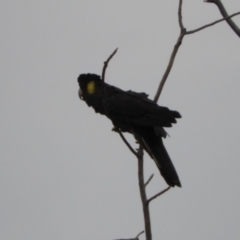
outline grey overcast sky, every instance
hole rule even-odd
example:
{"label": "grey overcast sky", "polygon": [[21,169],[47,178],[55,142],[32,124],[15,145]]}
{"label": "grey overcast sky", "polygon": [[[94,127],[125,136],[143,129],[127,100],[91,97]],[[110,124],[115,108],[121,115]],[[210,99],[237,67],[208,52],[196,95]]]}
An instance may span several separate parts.
{"label": "grey overcast sky", "polygon": [[[101,74],[103,62],[116,47],[120,49],[112,60],[106,74],[106,81],[125,90],[145,91],[153,98],[179,32],[177,17],[178,1],[150,1],[134,0],[130,1],[34,0],[1,0],[0,16],[1,41],[0,50],[1,85],[0,92],[0,149],[0,240],[75,240],[79,239],[90,240],[97,239],[102,240],[133,237],[143,229],[143,223],[137,176],[137,162],[116,133],[111,132],[112,124],[108,119],[96,113],[77,97],[78,87],[77,80],[78,74],[88,72]],[[180,111],[183,117],[173,128],[168,130],[171,137],[164,141],[180,177],[183,187],[173,189],[151,204],[153,239],[215,240],[240,239],[240,174],[240,40],[225,22],[185,38],[158,104]],[[216,6],[195,0],[185,0],[183,7],[183,21],[188,30],[222,18]],[[147,191],[149,197],[167,187],[153,162],[146,154],[145,161],[145,177],[156,174]],[[240,0],[223,1],[229,13],[240,11]],[[233,18],[240,27],[240,16]]]}

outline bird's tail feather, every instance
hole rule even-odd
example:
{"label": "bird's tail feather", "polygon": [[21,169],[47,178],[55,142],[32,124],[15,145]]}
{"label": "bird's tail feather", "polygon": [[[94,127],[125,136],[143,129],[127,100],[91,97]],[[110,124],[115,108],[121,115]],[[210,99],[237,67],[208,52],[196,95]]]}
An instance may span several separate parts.
{"label": "bird's tail feather", "polygon": [[174,166],[166,150],[161,137],[159,137],[157,141],[149,143],[147,140],[143,138],[143,144],[146,151],[148,152],[155,162],[162,176],[165,180],[169,186],[173,187],[176,186],[181,187],[181,183],[178,176]]}

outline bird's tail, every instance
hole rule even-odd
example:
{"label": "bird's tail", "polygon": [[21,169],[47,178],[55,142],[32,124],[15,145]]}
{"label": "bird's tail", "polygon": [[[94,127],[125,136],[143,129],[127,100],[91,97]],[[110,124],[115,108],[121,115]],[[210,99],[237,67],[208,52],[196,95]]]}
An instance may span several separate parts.
{"label": "bird's tail", "polygon": [[161,137],[152,136],[141,134],[141,143],[146,151],[148,152],[155,162],[162,176],[165,180],[169,186],[173,187],[176,186],[181,187],[181,183],[179,179],[178,175],[172,162],[168,154],[164,145]]}

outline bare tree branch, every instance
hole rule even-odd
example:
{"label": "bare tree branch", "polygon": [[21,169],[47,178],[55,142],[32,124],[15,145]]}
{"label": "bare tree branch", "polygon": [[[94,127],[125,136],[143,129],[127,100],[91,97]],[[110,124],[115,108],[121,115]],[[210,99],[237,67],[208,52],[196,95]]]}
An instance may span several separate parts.
{"label": "bare tree branch", "polygon": [[181,32],[178,38],[173,50],[167,67],[165,72],[159,85],[158,89],[154,98],[154,102],[157,102],[160,96],[165,83],[171,70],[176,56],[179,48],[182,42],[182,40],[185,35],[185,31]]}
{"label": "bare tree branch", "polygon": [[240,14],[240,12],[236,12],[238,13],[235,13],[231,15],[218,20],[213,22],[209,24],[207,24],[199,28],[189,31],[188,31],[184,34],[192,34],[202,30],[206,28],[214,25],[218,23],[226,20]]}
{"label": "bare tree branch", "polygon": [[138,238],[129,238],[127,239],[114,239],[117,240],[138,240]]}
{"label": "bare tree branch", "polygon": [[235,24],[231,18],[226,18],[229,16],[224,6],[221,1],[222,0],[204,0],[204,2],[211,3],[215,3],[219,9],[220,12],[234,32],[240,37],[240,30],[236,24]]}
{"label": "bare tree branch", "polygon": [[176,43],[173,50],[167,67],[159,85],[158,89],[154,98],[154,102],[157,102],[160,96],[165,83],[172,68],[176,55],[181,44],[186,31],[183,25],[182,18],[182,0],[179,0],[178,15],[179,16],[178,18],[179,24],[181,31]]}
{"label": "bare tree branch", "polygon": [[142,231],[134,238],[137,239],[138,239],[140,235],[144,233],[144,231]]}
{"label": "bare tree branch", "polygon": [[[143,149],[139,144],[139,148],[137,152],[135,151],[125,138],[120,129],[114,128],[113,127],[113,131],[118,132],[121,138],[126,145],[129,149],[138,159],[138,173],[139,183],[140,193],[142,201],[143,210],[144,214],[145,225],[146,237],[147,240],[151,240],[152,238],[151,232],[150,215],[148,206],[146,204],[147,199],[145,189],[144,179],[143,164]],[[104,66],[102,72],[102,80],[104,83],[105,74],[106,68],[107,70],[108,63],[115,54],[117,52],[117,48],[109,57],[104,63]],[[135,240],[143,233],[145,232],[143,231],[136,236]],[[127,239],[130,240],[134,240],[132,239]]]}
{"label": "bare tree branch", "polygon": [[[132,153],[137,157],[138,161],[138,175],[139,187],[142,205],[144,217],[145,232],[146,236],[146,240],[152,240],[151,226],[150,217],[150,213],[149,208],[147,202],[147,198],[145,189],[144,176],[143,156],[143,147],[139,145],[139,148],[137,152],[135,151],[127,141],[121,131],[119,131],[116,129],[114,129],[114,131],[118,131],[119,134],[122,139]],[[137,239],[144,231],[140,233],[139,234],[136,238]],[[150,182],[150,177],[148,181]]]}
{"label": "bare tree branch", "polygon": [[156,198],[160,196],[169,190],[171,187],[170,186],[168,187],[162,191],[158,193],[149,199],[148,199],[146,203],[148,206],[150,202]]}
{"label": "bare tree branch", "polygon": [[152,174],[147,181],[144,186],[145,186],[145,189],[146,187],[150,182],[154,176],[154,174]]}
{"label": "bare tree branch", "polygon": [[[142,205],[143,209],[144,219],[145,230],[146,240],[152,240],[151,226],[149,206],[149,203],[166,192],[171,188],[170,186],[148,199],[147,198],[145,189],[152,179],[154,175],[152,174],[149,178],[145,184],[144,179],[143,156],[143,147],[140,145],[138,151],[135,151],[125,138],[121,131],[118,129],[113,129],[118,132],[120,136],[131,152],[137,157],[138,161],[138,173],[139,187]],[[165,83],[170,73],[180,46],[185,35],[194,33],[202,30],[206,28],[214,25],[220,22],[231,18],[239,14],[240,12],[233,14],[229,16],[225,16],[224,18],[203,26],[194,30],[188,31],[184,27],[182,19],[182,6],[183,0],[179,0],[178,13],[178,20],[180,29],[180,33],[171,55],[169,61],[168,65],[162,78],[155,96],[154,101],[157,102],[160,96],[163,89]],[[105,81],[105,73],[108,63],[118,50],[116,49],[109,57],[104,63],[104,66],[102,72],[102,80]],[[137,235],[135,239],[137,239],[144,231]],[[218,1],[214,0],[212,1]]]}
{"label": "bare tree branch", "polygon": [[[182,20],[182,0],[179,0],[178,14],[178,18],[179,24],[181,31],[177,41],[172,52],[168,65],[160,82],[158,89],[154,98],[154,102],[157,102],[161,94],[162,90],[171,70],[174,63],[175,58],[177,54],[178,50],[181,45],[183,39],[185,35],[194,33],[202,30],[206,28],[214,25],[222,21],[228,20],[229,19],[235,16],[240,14],[240,12],[235,13],[229,16],[228,15],[225,17],[221,19],[211,23],[203,26],[194,30],[188,31],[185,30]],[[211,1],[216,2],[220,0],[208,0]]]}
{"label": "bare tree branch", "polygon": [[138,154],[132,147],[128,142],[120,130],[118,132],[123,141],[127,146],[132,153],[138,158]]}
{"label": "bare tree branch", "polygon": [[[139,238],[129,238],[127,239],[114,239],[117,240],[139,240]],[[144,231],[143,230],[143,232],[144,232]]]}
{"label": "bare tree branch", "polygon": [[104,63],[104,65],[102,71],[102,80],[104,83],[105,79],[105,74],[108,64],[111,59],[116,53],[118,49],[117,47],[114,51],[108,58]]}
{"label": "bare tree branch", "polygon": [[140,235],[144,233],[144,231],[141,231],[135,238],[123,239],[115,239],[118,240],[138,240]]}
{"label": "bare tree branch", "polygon": [[178,15],[178,20],[181,31],[185,30],[184,29],[184,27],[182,19],[182,0],[179,0]]}
{"label": "bare tree branch", "polygon": [[[152,179],[154,175],[152,174],[144,184],[143,150],[143,146],[139,145],[139,150],[135,151],[125,138],[121,131],[118,129],[114,129],[114,131],[118,132],[120,136],[131,152],[137,157],[138,161],[138,175],[139,187],[142,205],[143,210],[146,240],[152,240],[151,225],[150,213],[149,208],[149,203],[166,192],[171,188],[170,186],[148,199],[146,195],[146,187]],[[202,30],[206,28],[214,25],[222,21],[226,20],[236,33],[240,36],[237,32],[239,32],[239,30],[232,20],[229,19],[239,14],[240,12],[233,14],[229,16],[224,8],[225,12],[222,10],[220,10],[224,18],[203,26],[194,30],[186,31],[186,27],[185,29],[182,18],[182,8],[183,0],[179,0],[178,11],[178,21],[180,29],[180,33],[176,43],[173,49],[166,69],[163,75],[159,85],[158,89],[154,98],[154,102],[157,102],[160,96],[163,89],[165,83],[170,73],[180,46],[185,35],[194,33]],[[111,59],[116,53],[117,49],[115,50],[104,63],[102,74],[102,81],[105,82],[105,74],[108,64]],[[206,0],[206,2],[220,3],[218,6],[222,5],[220,0]],[[138,237],[145,231],[143,231],[138,234],[134,240],[138,239]],[[129,239],[124,240],[133,240],[133,238]]]}
{"label": "bare tree branch", "polygon": [[138,152],[139,153],[138,158],[138,172],[139,186],[141,199],[142,203],[144,218],[145,230],[146,240],[152,240],[151,225],[150,216],[149,205],[145,203],[147,203],[147,198],[145,190],[144,178],[144,174],[143,157],[143,150],[142,146],[140,146]]}

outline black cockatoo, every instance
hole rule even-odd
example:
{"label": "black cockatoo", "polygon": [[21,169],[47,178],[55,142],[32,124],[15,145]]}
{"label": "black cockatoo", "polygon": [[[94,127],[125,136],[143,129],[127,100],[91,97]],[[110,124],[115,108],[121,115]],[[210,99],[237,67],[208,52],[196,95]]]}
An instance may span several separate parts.
{"label": "black cockatoo", "polygon": [[78,82],[80,87],[79,92],[79,97],[86,102],[88,106],[94,108],[95,112],[99,113],[108,117],[112,122],[115,128],[123,132],[127,132],[133,134],[136,139],[155,162],[162,176],[168,185],[172,187],[176,186],[181,187],[181,184],[179,178],[172,162],[163,144],[162,138],[165,138],[167,134],[163,127],[171,127],[173,123],[176,123],[176,118],[181,118],[181,115],[177,111],[173,111],[165,107],[158,106],[156,103],[149,99],[147,94],[143,93],[139,93],[132,91],[124,91],[116,87],[110,85],[102,81],[101,77],[95,74],[81,74],[78,78]]}

